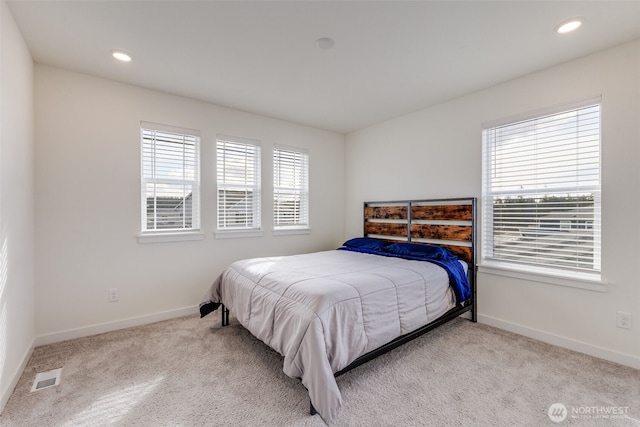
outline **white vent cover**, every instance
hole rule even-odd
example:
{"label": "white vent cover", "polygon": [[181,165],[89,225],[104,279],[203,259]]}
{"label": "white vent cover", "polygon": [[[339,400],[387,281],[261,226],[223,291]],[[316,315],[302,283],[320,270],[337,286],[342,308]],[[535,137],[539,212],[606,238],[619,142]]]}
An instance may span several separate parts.
{"label": "white vent cover", "polygon": [[32,392],[59,385],[61,377],[62,368],[58,368],[50,371],[42,372],[37,374],[32,387],[30,392]]}

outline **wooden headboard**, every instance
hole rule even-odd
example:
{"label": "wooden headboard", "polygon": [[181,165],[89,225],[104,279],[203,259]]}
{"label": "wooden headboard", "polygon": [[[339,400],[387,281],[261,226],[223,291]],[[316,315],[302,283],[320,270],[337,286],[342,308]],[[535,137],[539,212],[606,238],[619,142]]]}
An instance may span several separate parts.
{"label": "wooden headboard", "polygon": [[429,200],[412,200],[381,202],[364,202],[364,236],[396,241],[433,244],[445,247],[471,266],[470,270],[475,270],[476,227],[476,197],[468,198],[437,199]]}

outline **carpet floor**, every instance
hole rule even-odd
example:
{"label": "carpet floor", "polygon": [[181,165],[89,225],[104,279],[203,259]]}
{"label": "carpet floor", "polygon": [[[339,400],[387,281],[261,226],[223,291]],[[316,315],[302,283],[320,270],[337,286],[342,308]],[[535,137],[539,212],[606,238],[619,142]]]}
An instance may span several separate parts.
{"label": "carpet floor", "polygon": [[[201,319],[190,316],[36,348],[18,384],[0,417],[0,426],[209,426],[274,426],[319,427],[327,425],[319,416],[310,416],[308,396],[300,381],[287,377],[282,371],[282,357],[252,336],[231,317],[231,326],[222,328],[217,315]],[[640,426],[640,371],[462,319],[457,319],[337,379],[344,403],[331,426]],[[36,373],[62,368],[61,384],[31,393]]]}

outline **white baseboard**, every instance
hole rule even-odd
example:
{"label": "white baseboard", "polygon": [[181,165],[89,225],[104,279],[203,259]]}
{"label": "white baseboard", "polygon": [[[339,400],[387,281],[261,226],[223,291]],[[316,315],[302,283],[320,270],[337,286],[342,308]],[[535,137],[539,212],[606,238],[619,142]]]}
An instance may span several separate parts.
{"label": "white baseboard", "polygon": [[5,390],[2,390],[2,394],[0,396],[0,414],[1,414],[9,400],[30,359],[32,354],[35,347],[35,341],[32,341],[31,346],[27,350],[24,355],[21,363],[16,370],[9,384]]}
{"label": "white baseboard", "polygon": [[199,312],[199,306],[190,306],[183,308],[157,313],[124,319],[116,321],[98,324],[41,335],[35,338],[35,347],[64,341],[113,331],[126,328],[148,324],[179,317],[195,314]]}
{"label": "white baseboard", "polygon": [[507,321],[489,316],[478,314],[478,322],[501,329],[512,332],[557,346],[565,348],[610,361],[637,369],[640,369],[640,357],[615,351],[561,336]]}

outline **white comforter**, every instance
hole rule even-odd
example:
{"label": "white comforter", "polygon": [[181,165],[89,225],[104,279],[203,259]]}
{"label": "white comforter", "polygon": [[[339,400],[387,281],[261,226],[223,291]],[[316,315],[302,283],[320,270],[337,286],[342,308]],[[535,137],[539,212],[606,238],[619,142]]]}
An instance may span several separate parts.
{"label": "white comforter", "polygon": [[404,334],[412,331],[434,320],[455,306],[455,298],[450,288],[446,271],[433,263],[338,250],[301,255],[243,260],[233,263],[215,281],[201,303],[223,302],[233,313],[239,322],[258,338],[285,357],[283,370],[288,376],[301,379],[317,412],[328,422],[334,418],[342,402],[341,396],[333,374],[347,366],[358,357]]}

